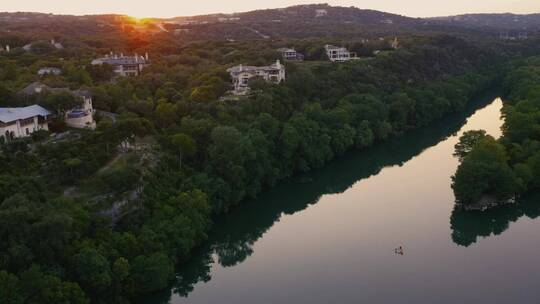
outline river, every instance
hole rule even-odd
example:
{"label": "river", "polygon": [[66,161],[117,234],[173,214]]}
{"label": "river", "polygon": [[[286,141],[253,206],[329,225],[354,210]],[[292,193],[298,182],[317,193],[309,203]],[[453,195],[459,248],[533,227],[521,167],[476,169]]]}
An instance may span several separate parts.
{"label": "river", "polygon": [[[459,161],[452,156],[454,146],[464,130],[483,129],[496,138],[500,136],[502,100],[490,98],[472,103],[466,112],[445,119],[429,127],[414,131],[364,152],[351,152],[321,169],[284,182],[252,202],[247,202],[218,220],[207,243],[196,252],[191,261],[180,268],[174,288],[152,297],[147,303],[206,303],[414,303],[540,303],[540,294],[537,287],[540,278],[540,221],[533,220],[540,214],[540,206],[534,205],[535,198],[531,197],[514,206],[505,207],[484,213],[453,212],[454,198],[450,184]],[[396,254],[394,249],[403,246],[403,255]]]}

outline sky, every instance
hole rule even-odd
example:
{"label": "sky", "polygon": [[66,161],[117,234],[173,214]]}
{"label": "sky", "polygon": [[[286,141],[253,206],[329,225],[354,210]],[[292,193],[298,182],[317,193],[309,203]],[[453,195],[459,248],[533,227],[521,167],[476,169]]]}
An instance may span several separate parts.
{"label": "sky", "polygon": [[293,5],[318,3],[325,2],[331,5],[346,6],[354,6],[359,8],[379,10],[414,17],[422,17],[443,16],[467,13],[502,13],[506,12],[519,13],[540,13],[540,0],[318,0],[267,0],[0,0],[0,11],[14,12],[21,11],[79,15],[111,13],[125,14],[136,17],[163,17],[186,16],[214,13],[230,13],[247,11],[257,9],[286,7]]}

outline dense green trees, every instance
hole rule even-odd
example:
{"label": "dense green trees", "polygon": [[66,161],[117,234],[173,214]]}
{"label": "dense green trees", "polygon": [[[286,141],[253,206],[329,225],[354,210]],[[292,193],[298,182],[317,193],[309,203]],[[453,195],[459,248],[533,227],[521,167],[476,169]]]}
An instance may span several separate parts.
{"label": "dense green trees", "polygon": [[[16,98],[14,93],[38,78],[31,71],[50,61],[65,70],[64,75],[46,77],[40,80],[57,87],[87,88],[93,92],[94,107],[119,115],[101,116],[95,132],[72,131],[72,137],[17,142],[0,147],[0,285],[0,299],[13,302],[122,302],[166,287],[174,273],[174,264],[187,260],[193,249],[206,239],[213,217],[228,211],[243,200],[254,197],[283,178],[322,166],[333,158],[353,148],[364,149],[388,138],[428,124],[450,113],[462,110],[471,97],[494,83],[499,58],[465,40],[434,36],[419,39],[411,46],[367,60],[338,64],[323,62],[287,63],[287,81],[277,86],[258,82],[252,95],[235,99],[218,99],[229,87],[230,80],[225,68],[241,63],[267,64],[276,59],[273,42],[228,44],[217,42],[187,45],[182,49],[142,37],[126,44],[156,47],[152,63],[140,77],[110,80],[112,68],[87,65],[103,41],[90,39],[91,47],[60,62],[52,55],[19,54],[0,55],[0,103],[18,105],[29,101]],[[524,159],[511,176],[540,184],[540,178],[528,170],[530,164],[540,167],[540,157]],[[323,40],[301,40],[308,59],[324,60]],[[61,95],[44,98],[48,106],[59,111],[68,109],[74,100]],[[23,276],[39,278],[40,296],[28,301]],[[127,195],[109,205],[98,200],[116,194]],[[507,155],[523,155],[536,146],[524,145]],[[142,148],[137,144],[143,137],[151,142]],[[490,172],[509,170],[501,164]]]}
{"label": "dense green trees", "polygon": [[[517,178],[511,167],[508,164],[508,158],[504,146],[490,136],[483,135],[483,136],[462,159],[462,162],[454,178],[453,189],[455,193],[457,201],[466,204],[475,204],[481,199],[483,195],[493,195],[500,201],[504,201],[513,197],[519,190],[519,183]],[[462,137],[461,143],[460,147],[466,146],[469,142],[471,132]],[[456,151],[456,154],[463,155],[463,151]]]}
{"label": "dense green trees", "polygon": [[503,109],[503,116],[505,120],[503,127],[503,137],[497,141],[486,135],[484,131],[471,131],[464,134],[456,148],[456,156],[460,157],[461,163],[453,179],[453,188],[458,202],[466,204],[473,204],[479,201],[483,195],[492,195],[502,202],[526,191],[530,191],[539,187],[540,165],[540,97],[538,93],[540,88],[540,73],[538,69],[540,62],[539,58],[531,58],[523,62],[517,63],[515,69],[507,76],[505,88],[507,96]]}
{"label": "dense green trees", "polygon": [[486,131],[482,130],[471,130],[473,131],[468,131],[463,134],[460,138],[459,142],[455,146],[455,151],[454,156],[458,157],[461,161],[484,139],[487,137]]}

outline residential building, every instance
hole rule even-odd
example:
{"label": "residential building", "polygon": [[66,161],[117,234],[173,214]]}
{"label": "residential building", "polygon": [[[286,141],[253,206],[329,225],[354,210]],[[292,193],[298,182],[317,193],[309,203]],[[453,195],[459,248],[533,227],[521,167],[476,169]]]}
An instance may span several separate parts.
{"label": "residential building", "polygon": [[277,50],[279,51],[282,57],[285,61],[303,61],[305,56],[299,53],[293,48],[281,48]]}
{"label": "residential building", "polygon": [[400,45],[399,41],[397,37],[395,37],[393,41],[392,40],[391,45],[392,49],[397,49],[401,46]]}
{"label": "residential building", "polygon": [[233,93],[236,95],[243,95],[249,92],[249,81],[255,77],[259,77],[263,79],[268,82],[278,84],[285,80],[285,67],[278,59],[276,63],[268,66],[259,67],[251,66],[247,66],[241,65],[233,67],[227,70],[230,74],[233,80],[233,84],[234,88]]}
{"label": "residential building", "polygon": [[90,92],[86,90],[71,90],[67,88],[51,88],[44,84],[37,82],[33,82],[18,93],[21,95],[27,97],[37,94],[40,94],[48,92],[54,93],[59,92],[67,92],[82,99],[82,104],[70,110],[63,114],[65,123],[70,127],[84,129],[96,129],[96,123],[93,117],[95,112],[92,102],[92,96]]}
{"label": "residential building", "polygon": [[325,9],[316,9],[315,12],[315,17],[319,18],[322,17],[323,17],[328,15],[328,11]]}
{"label": "residential building", "polygon": [[327,55],[330,61],[335,62],[341,62],[348,61],[354,59],[359,59],[356,55],[356,53],[348,51],[345,47],[340,47],[332,45],[326,45],[325,47]]}
{"label": "residential building", "polygon": [[59,75],[62,73],[61,69],[53,67],[42,67],[44,68],[40,68],[37,73],[39,76],[52,75]]}
{"label": "residential building", "polygon": [[33,105],[28,107],[8,108],[0,108],[0,141],[8,142],[16,138],[20,138],[29,136],[33,133],[40,130],[48,130],[48,119],[51,114],[48,110],[38,105]]}
{"label": "residential building", "polygon": [[114,71],[116,75],[125,77],[126,76],[138,76],[147,65],[148,67],[148,53],[144,56],[140,56],[136,54],[133,56],[124,56],[123,54],[117,55],[111,53],[111,54],[104,57],[93,60],[91,64],[96,65],[108,64],[114,67]]}

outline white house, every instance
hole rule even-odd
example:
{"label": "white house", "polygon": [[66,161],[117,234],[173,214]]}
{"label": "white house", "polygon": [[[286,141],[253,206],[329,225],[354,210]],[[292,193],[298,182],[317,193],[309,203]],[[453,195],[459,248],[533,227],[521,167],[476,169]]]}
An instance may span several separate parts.
{"label": "white house", "polygon": [[276,63],[269,66],[258,67],[252,66],[247,66],[241,65],[233,67],[227,70],[230,74],[233,80],[234,89],[233,92],[236,95],[242,95],[246,94],[249,90],[249,80],[258,76],[268,82],[278,84],[285,80],[285,66],[281,64],[281,63],[278,59]]}
{"label": "white house", "polygon": [[303,61],[305,56],[299,53],[293,48],[281,48],[277,50],[279,51],[282,57],[285,61]]}
{"label": "white house", "polygon": [[320,18],[318,17],[323,17],[328,15],[328,11],[325,9],[316,9],[315,12],[315,17]]}
{"label": "white house", "polygon": [[348,61],[353,59],[357,59],[356,53],[348,51],[346,48],[332,45],[326,45],[325,47],[327,55],[330,61],[335,62],[341,62]]}
{"label": "white house", "polygon": [[111,53],[111,54],[101,58],[95,59],[90,63],[93,65],[97,65],[108,64],[113,66],[115,74],[119,76],[138,76],[147,65],[148,67],[148,52],[144,57],[136,54],[133,56],[124,56],[123,54],[117,55]]}
{"label": "white house", "polygon": [[61,73],[61,69],[53,67],[42,67],[44,68],[40,68],[37,73],[39,76],[52,75],[60,75]]}
{"label": "white house", "polygon": [[48,110],[38,105],[31,105],[33,106],[14,108],[0,108],[0,137],[5,143],[16,138],[26,137],[39,130],[48,130],[48,119],[51,114]]}

